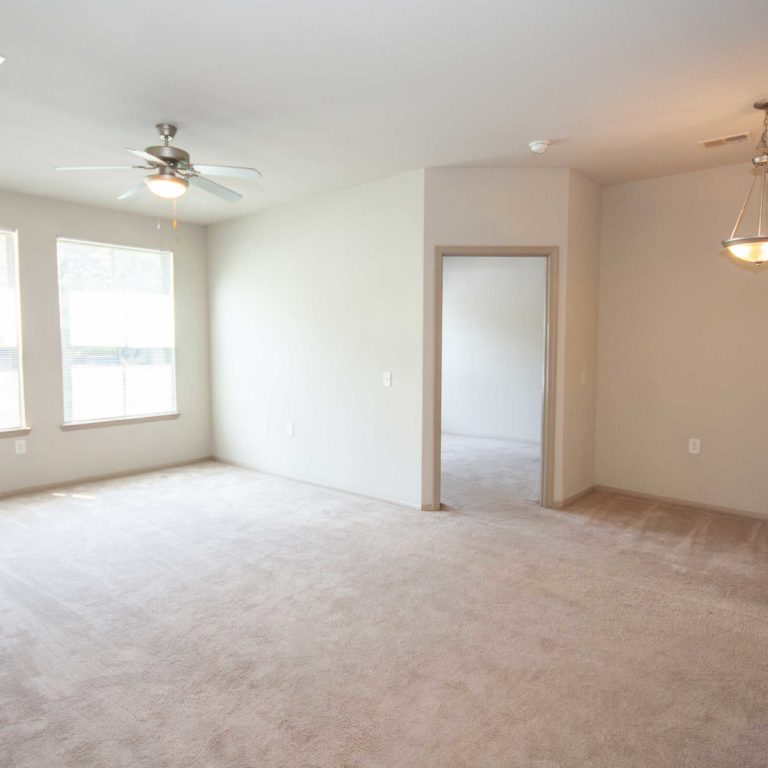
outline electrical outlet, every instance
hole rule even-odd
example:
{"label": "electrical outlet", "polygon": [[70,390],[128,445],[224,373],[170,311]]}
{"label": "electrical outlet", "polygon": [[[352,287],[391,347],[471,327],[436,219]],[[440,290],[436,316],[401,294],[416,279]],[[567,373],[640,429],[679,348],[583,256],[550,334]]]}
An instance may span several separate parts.
{"label": "electrical outlet", "polygon": [[264,431],[265,433],[270,431],[270,427],[269,420],[265,420],[264,423]]}
{"label": "electrical outlet", "polygon": [[694,455],[699,455],[701,452],[701,440],[698,438],[689,438],[688,450],[689,454]]}
{"label": "electrical outlet", "polygon": [[25,439],[16,439],[15,442],[15,451],[16,455],[21,455],[26,454],[27,450],[26,441]]}
{"label": "electrical outlet", "polygon": [[392,383],[392,375],[390,371],[385,371],[382,375],[382,387],[391,387]]}
{"label": "electrical outlet", "polygon": [[294,426],[293,422],[287,422],[286,425],[286,432],[287,436],[289,436],[293,437],[295,434]]}

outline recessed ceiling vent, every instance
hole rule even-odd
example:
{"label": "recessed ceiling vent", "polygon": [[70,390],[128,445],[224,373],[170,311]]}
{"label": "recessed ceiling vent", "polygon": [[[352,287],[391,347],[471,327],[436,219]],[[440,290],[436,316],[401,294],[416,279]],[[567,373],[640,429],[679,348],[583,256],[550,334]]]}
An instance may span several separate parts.
{"label": "recessed ceiling vent", "polygon": [[749,131],[740,133],[699,142],[704,148],[710,149],[746,141],[750,136]]}

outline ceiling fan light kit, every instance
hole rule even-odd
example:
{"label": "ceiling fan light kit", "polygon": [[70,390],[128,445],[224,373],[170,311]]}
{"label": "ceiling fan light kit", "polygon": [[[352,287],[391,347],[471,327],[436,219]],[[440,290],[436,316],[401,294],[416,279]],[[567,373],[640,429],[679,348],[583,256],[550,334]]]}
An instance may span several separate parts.
{"label": "ceiling fan light kit", "polygon": [[179,177],[169,168],[160,168],[157,174],[152,175],[145,177],[144,182],[151,192],[160,198],[174,200],[182,196],[187,192],[189,185],[189,181],[185,178]]}
{"label": "ceiling fan light kit", "polygon": [[137,185],[127,190],[118,197],[119,200],[127,199],[146,188],[159,198],[169,200],[175,200],[187,193],[190,184],[227,202],[234,202],[242,198],[241,194],[207,178],[206,175],[231,177],[249,180],[261,180],[261,173],[254,168],[203,164],[196,165],[191,163],[189,153],[177,147],[171,146],[171,142],[176,135],[177,127],[169,123],[158,123],[156,128],[162,139],[162,145],[147,147],[143,150],[130,148],[125,149],[145,162],[145,165],[127,166],[61,166],[56,170],[65,171],[117,170],[149,170],[154,172]]}
{"label": "ceiling fan light kit", "polygon": [[[762,136],[756,148],[758,153],[752,160],[753,165],[752,178],[747,194],[730,237],[722,241],[722,245],[737,259],[760,266],[768,260],[768,212],[765,208],[768,204],[768,193],[766,189],[768,170],[768,100],[762,100],[754,103],[754,108],[765,112]],[[756,188],[759,188],[756,228],[744,235],[739,236],[738,232]]]}

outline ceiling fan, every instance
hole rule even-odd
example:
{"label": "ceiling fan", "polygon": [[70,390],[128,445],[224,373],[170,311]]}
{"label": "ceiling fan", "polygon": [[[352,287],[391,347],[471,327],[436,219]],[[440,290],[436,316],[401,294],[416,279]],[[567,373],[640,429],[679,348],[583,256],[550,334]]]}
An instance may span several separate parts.
{"label": "ceiling fan", "polygon": [[190,184],[229,202],[240,200],[243,195],[205,177],[209,175],[256,180],[262,179],[262,174],[254,168],[191,163],[189,153],[179,148],[170,145],[177,132],[177,127],[166,122],[155,125],[163,141],[162,146],[149,146],[143,150],[130,148],[125,149],[146,162],[142,165],[126,166],[64,166],[55,168],[60,171],[123,170],[149,170],[154,172],[144,178],[141,182],[122,193],[117,199],[121,200],[129,198],[147,188],[159,198],[174,200],[187,193]]}

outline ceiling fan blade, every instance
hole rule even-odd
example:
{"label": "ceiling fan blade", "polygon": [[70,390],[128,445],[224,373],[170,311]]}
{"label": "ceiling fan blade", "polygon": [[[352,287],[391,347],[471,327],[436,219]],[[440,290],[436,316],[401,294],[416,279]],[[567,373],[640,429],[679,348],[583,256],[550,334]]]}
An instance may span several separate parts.
{"label": "ceiling fan blade", "polygon": [[118,200],[123,200],[132,197],[137,194],[147,189],[145,182],[142,180],[140,183],[130,188],[117,197]]}
{"label": "ceiling fan blade", "polygon": [[192,175],[188,177],[191,184],[224,200],[232,202],[242,199],[242,195],[204,177],[196,175]]}
{"label": "ceiling fan blade", "polygon": [[59,166],[54,169],[58,171],[80,171],[103,170],[130,170],[136,167],[134,166]]}
{"label": "ceiling fan blade", "polygon": [[194,164],[193,169],[197,172],[206,175],[258,180],[262,179],[262,174],[254,168],[229,166],[198,164]]}
{"label": "ceiling fan blade", "polygon": [[169,164],[164,160],[143,150],[125,147],[127,151],[151,163],[161,166],[166,166]]}

